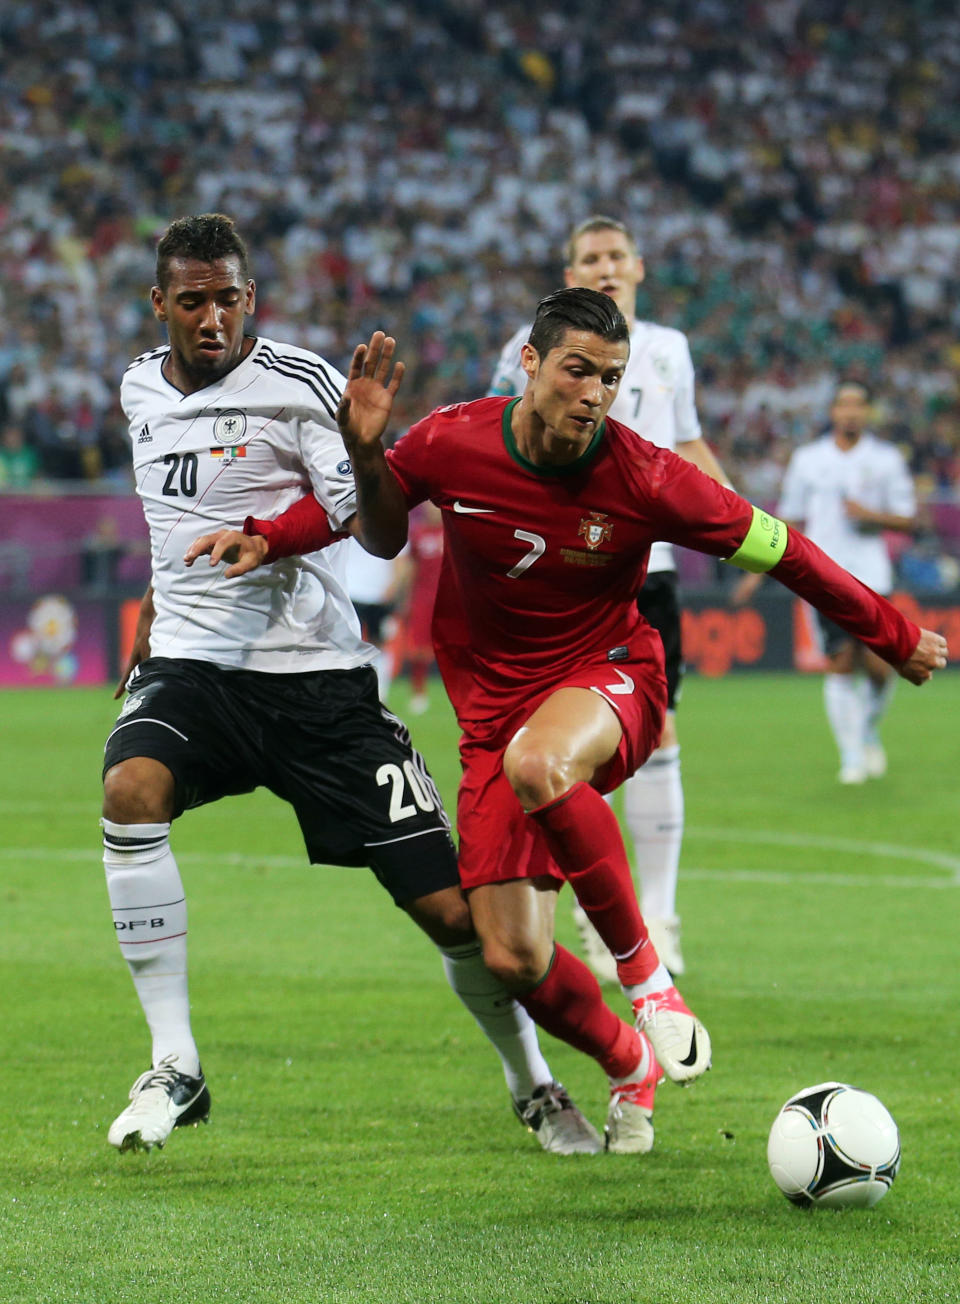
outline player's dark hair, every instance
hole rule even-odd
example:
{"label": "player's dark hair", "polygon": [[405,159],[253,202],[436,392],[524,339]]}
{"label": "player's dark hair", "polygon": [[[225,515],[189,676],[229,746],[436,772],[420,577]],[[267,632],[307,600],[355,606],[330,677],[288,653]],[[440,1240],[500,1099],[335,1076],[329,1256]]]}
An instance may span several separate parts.
{"label": "player's dark hair", "polygon": [[541,358],[560,343],[568,330],[586,331],[597,335],[608,342],[629,341],[630,336],[629,327],[623,315],[611,297],[585,287],[571,287],[554,292],[540,301],[528,341]]}
{"label": "player's dark hair", "polygon": [[242,281],[249,278],[249,261],[246,247],[235,227],[233,220],[219,212],[182,217],[170,224],[157,245],[156,283],[163,290],[169,283],[169,266],[172,259],[189,259],[208,263],[232,257],[238,258]]}
{"label": "player's dark hair", "polygon": [[627,226],[622,222],[614,218],[601,214],[597,214],[586,219],[573,228],[564,247],[565,265],[569,267],[573,264],[576,254],[576,247],[579,240],[583,235],[612,230],[624,235],[633,250],[637,252],[636,242]]}

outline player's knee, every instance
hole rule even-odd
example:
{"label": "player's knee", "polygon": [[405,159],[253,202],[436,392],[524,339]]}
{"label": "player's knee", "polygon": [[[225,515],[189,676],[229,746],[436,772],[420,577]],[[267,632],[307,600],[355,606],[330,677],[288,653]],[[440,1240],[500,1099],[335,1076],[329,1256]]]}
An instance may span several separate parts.
{"label": "player's knee", "polygon": [[541,746],[532,747],[523,743],[510,743],[504,756],[504,774],[524,808],[530,810],[553,800],[567,789],[571,783],[566,762],[550,748]]}
{"label": "player's knee", "polygon": [[174,781],[171,772],[161,763],[150,758],[140,757],[121,762],[111,768],[104,777],[103,817],[116,824],[164,823],[172,820],[174,805]]}
{"label": "player's knee", "polygon": [[516,939],[488,938],[483,940],[483,957],[486,967],[510,992],[521,993],[531,990],[541,980],[549,962],[549,956],[545,957],[533,939]]}

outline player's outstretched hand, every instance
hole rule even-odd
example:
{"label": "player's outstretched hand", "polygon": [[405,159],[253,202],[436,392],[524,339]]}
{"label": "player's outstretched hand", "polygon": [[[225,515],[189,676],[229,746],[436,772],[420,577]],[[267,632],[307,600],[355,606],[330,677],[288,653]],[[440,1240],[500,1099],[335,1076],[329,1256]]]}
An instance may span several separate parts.
{"label": "player's outstretched hand", "polygon": [[190,567],[199,556],[209,555],[211,567],[224,562],[228,563],[224,573],[224,578],[231,578],[245,574],[259,567],[264,562],[269,546],[263,535],[245,535],[241,531],[224,529],[198,537],[188,548],[184,556],[184,563]]}
{"label": "player's outstretched hand", "polygon": [[947,663],[948,646],[946,641],[941,635],[926,629],[922,629],[920,638],[911,656],[900,668],[899,672],[902,677],[917,685],[923,684],[930,678],[935,670],[943,669]]}
{"label": "player's outstretched hand", "polygon": [[358,345],[351,359],[346,387],[337,410],[337,422],[346,446],[351,453],[378,445],[388,423],[394,400],[405,370],[404,362],[394,360],[396,340],[380,331],[375,331],[367,344]]}

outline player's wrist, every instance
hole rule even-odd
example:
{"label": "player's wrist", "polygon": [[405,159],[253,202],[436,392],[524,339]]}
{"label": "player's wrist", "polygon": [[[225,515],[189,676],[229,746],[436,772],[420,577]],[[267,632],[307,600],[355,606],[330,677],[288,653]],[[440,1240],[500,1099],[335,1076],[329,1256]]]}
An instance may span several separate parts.
{"label": "player's wrist", "polygon": [[244,535],[250,537],[259,555],[258,560],[259,564],[266,564],[277,559],[275,555],[271,555],[273,537],[276,533],[274,522],[248,516],[244,521],[242,531]]}

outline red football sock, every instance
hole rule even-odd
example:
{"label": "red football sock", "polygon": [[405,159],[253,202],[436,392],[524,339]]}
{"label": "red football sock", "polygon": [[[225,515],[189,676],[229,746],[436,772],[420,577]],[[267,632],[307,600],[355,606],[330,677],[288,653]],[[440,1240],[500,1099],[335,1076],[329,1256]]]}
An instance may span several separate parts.
{"label": "red football sock", "polygon": [[642,983],[657,967],[659,960],[649,938],[638,904],[630,868],[616,816],[601,795],[586,783],[580,781],[560,797],[530,812],[542,830],[552,856],[572,887],[578,900],[599,934],[617,960],[621,981],[627,985]]}
{"label": "red football sock", "polygon": [[604,1002],[599,985],[587,966],[569,951],[557,944],[552,964],[545,977],[533,991],[516,997],[537,1024],[552,1035],[596,1059],[607,1074],[613,1077],[625,1077],[634,1071],[643,1053],[643,1046],[636,1031],[620,1019]]}

